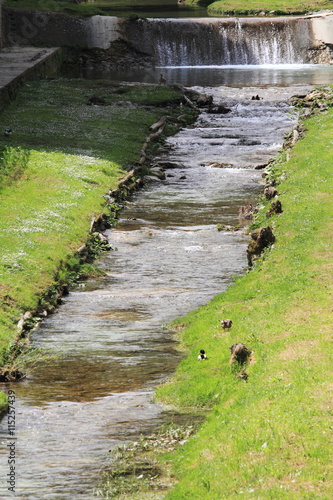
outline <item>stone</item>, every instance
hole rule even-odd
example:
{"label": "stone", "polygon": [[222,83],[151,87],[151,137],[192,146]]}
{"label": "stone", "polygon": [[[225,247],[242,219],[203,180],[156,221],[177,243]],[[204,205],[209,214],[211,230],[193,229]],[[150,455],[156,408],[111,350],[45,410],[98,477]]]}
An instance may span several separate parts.
{"label": "stone", "polygon": [[270,217],[275,214],[280,214],[283,212],[282,207],[281,201],[279,200],[274,200],[276,201],[272,201],[269,211],[266,214],[267,217]]}
{"label": "stone", "polygon": [[272,230],[271,226],[265,226],[251,233],[251,240],[248,246],[247,252],[248,263],[250,267],[253,263],[253,259],[261,254],[264,249],[272,245],[275,241],[275,237]]}
{"label": "stone", "polygon": [[231,354],[230,359],[230,363],[231,365],[235,363],[236,362],[240,364],[242,364],[246,363],[248,359],[252,352],[247,348],[245,344],[241,343],[235,343],[229,348]]}
{"label": "stone", "polygon": [[267,200],[269,200],[275,197],[278,193],[277,189],[275,187],[271,186],[266,186],[264,190],[264,194]]}
{"label": "stone", "polygon": [[211,106],[208,111],[208,113],[215,114],[226,114],[230,112],[231,110],[231,109],[226,107],[223,105],[217,105],[215,106]]}
{"label": "stone", "polygon": [[152,168],[150,171],[150,175],[156,176],[159,180],[164,180],[166,179],[166,175],[163,169],[161,168]]}

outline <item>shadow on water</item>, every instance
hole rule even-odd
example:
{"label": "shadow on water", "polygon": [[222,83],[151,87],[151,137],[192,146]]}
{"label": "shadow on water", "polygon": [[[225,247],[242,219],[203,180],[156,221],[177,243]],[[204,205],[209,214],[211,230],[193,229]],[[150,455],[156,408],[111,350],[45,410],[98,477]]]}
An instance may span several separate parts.
{"label": "shadow on water", "polygon": [[[152,402],[154,387],[174,372],[181,358],[171,329],[164,326],[173,319],[204,304],[218,293],[225,291],[236,276],[245,272],[247,237],[244,231],[218,231],[217,226],[239,224],[239,206],[256,200],[261,187],[260,172],[253,168],[263,163],[280,148],[285,133],[291,129],[296,120],[287,101],[295,89],[266,88],[261,101],[250,100],[256,89],[243,89],[241,93],[229,87],[204,89],[213,95],[216,102],[222,102],[232,110],[226,115],[201,114],[194,128],[185,129],[168,140],[156,162],[173,161],[179,167],[166,170],[166,180],[149,184],[133,198],[122,213],[117,227],[107,232],[113,250],[100,259],[99,264],[106,275],[81,284],[69,295],[63,306],[34,333],[35,346],[50,349],[61,357],[47,364],[40,363],[25,380],[15,386],[7,385],[16,391],[17,445],[19,460],[16,497],[24,500],[92,498],[92,490],[109,448],[154,431],[164,422],[183,422],[185,417],[166,410]],[[4,420],[1,430],[1,469],[6,469],[8,432]],[[223,168],[215,168],[210,164],[218,160]],[[6,498],[6,486],[1,484],[2,498]]]}
{"label": "shadow on water", "polygon": [[185,86],[212,86],[229,85],[233,87],[278,85],[285,86],[298,84],[325,85],[333,82],[333,65],[289,64],[287,65],[227,65],[205,66],[174,66],[139,69],[132,69],[113,71],[89,69],[66,70],[65,76],[71,78],[108,79],[116,83],[125,81],[130,82],[158,83],[162,72],[168,84],[179,84]]}

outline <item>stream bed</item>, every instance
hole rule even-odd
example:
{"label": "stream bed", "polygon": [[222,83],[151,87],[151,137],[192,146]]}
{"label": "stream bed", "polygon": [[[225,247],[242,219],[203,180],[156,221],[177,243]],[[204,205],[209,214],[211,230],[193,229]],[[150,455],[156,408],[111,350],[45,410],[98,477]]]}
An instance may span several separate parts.
{"label": "stream bed", "polygon": [[[155,387],[173,373],[181,358],[172,330],[165,325],[173,319],[206,303],[217,294],[226,290],[235,278],[243,273],[247,266],[246,251],[248,237],[244,229],[247,222],[239,220],[238,213],[240,205],[255,203],[262,186],[261,171],[255,168],[266,163],[281,147],[285,135],[298,119],[287,100],[291,95],[304,93],[310,87],[296,86],[291,87],[245,88],[221,87],[197,88],[213,95],[216,104],[222,103],[231,110],[226,114],[201,113],[195,125],[169,138],[155,163],[172,162],[174,167],[165,170],[166,180],[150,182],[131,199],[122,213],[117,227],[106,232],[113,250],[98,259],[105,276],[79,284],[55,314],[47,319],[33,335],[35,345],[60,354],[59,358],[46,365],[40,362],[24,381],[14,384],[3,384],[1,391],[15,390],[16,431],[15,444],[17,457],[15,498],[24,500],[91,499],[100,471],[105,463],[108,450],[157,430],[162,423],[173,421],[181,423],[183,416],[163,408],[152,401]],[[0,428],[1,457],[0,461],[1,479],[5,478],[8,471],[9,436],[6,416]],[[3,479],[0,485],[0,498],[14,498]],[[224,231],[223,226],[240,225],[237,231]],[[251,100],[258,93],[262,99]]]}

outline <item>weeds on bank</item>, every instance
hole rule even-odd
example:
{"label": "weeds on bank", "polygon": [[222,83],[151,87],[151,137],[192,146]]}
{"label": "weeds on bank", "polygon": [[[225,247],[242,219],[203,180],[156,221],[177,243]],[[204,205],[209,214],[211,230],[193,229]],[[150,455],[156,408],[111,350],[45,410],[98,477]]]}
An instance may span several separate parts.
{"label": "weeds on bank", "polygon": [[148,436],[142,436],[140,440],[117,448],[110,453],[110,467],[101,473],[100,485],[95,492],[96,497],[105,499],[114,498],[132,500],[143,498],[154,500],[161,499],[174,482],[170,475],[168,466],[162,458],[163,454],[172,452],[176,449],[185,445],[190,437],[196,431],[197,425],[179,426],[173,424],[164,426],[158,433]]}
{"label": "weeds on bank", "polygon": [[[50,363],[59,358],[61,354],[52,352],[45,349],[41,349],[32,347],[27,339],[24,338],[2,349],[1,356],[3,364],[0,368],[0,381],[8,382],[15,381],[24,377],[27,371],[30,370],[39,363],[43,363],[43,365]],[[42,318],[33,318],[33,321],[37,323]]]}

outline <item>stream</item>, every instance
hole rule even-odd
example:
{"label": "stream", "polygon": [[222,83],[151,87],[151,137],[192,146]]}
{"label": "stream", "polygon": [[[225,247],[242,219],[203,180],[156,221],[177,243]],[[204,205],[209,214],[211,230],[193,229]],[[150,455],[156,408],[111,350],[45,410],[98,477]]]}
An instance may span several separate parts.
{"label": "stream", "polygon": [[[163,423],[173,421],[180,424],[184,417],[162,407],[152,401],[155,387],[173,373],[181,358],[172,330],[166,326],[171,320],[206,303],[217,294],[226,290],[235,278],[243,273],[247,266],[246,251],[248,238],[244,230],[247,221],[240,221],[238,216],[239,206],[255,202],[262,187],[261,171],[254,167],[264,165],[281,147],[285,133],[290,131],[297,118],[288,101],[289,96],[306,92],[311,87],[303,85],[291,85],[259,88],[222,86],[195,89],[214,95],[215,104],[221,102],[231,110],[226,114],[201,113],[195,125],[168,139],[155,162],[172,162],[174,167],[165,170],[166,180],[149,183],[128,202],[116,227],[106,232],[113,250],[103,255],[98,262],[106,275],[78,284],[55,314],[49,317],[33,335],[35,345],[62,355],[50,364],[40,363],[26,379],[16,384],[4,384],[0,390],[15,390],[16,431],[15,442],[17,458],[16,495],[8,491],[8,485],[2,480],[0,487],[0,498],[16,498],[24,500],[92,499],[99,473],[105,464],[108,450],[154,431]],[[0,433],[1,457],[0,461],[1,479],[5,478],[8,471],[9,436],[6,416],[2,422]],[[217,230],[223,226],[239,225],[239,231]],[[255,94],[260,94],[261,100],[250,99]],[[222,164],[222,168],[214,168],[213,163]]]}

